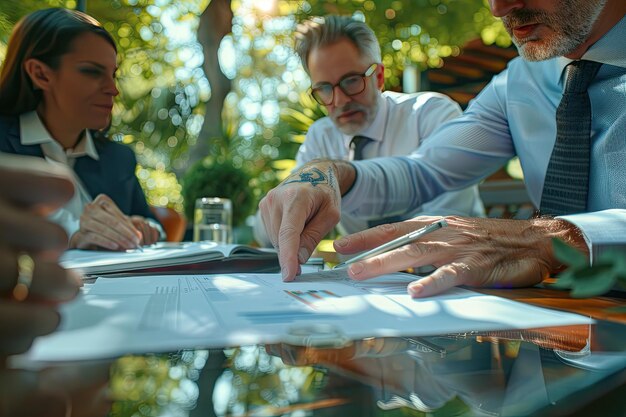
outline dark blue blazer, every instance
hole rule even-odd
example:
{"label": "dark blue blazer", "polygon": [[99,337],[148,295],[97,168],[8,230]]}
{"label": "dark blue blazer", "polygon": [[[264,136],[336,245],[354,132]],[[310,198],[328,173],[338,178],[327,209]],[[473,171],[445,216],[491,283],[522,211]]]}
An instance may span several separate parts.
{"label": "dark blue blazer", "polygon": [[[73,169],[93,199],[100,194],[108,195],[126,215],[138,215],[154,219],[135,174],[136,158],[133,151],[127,146],[104,139],[94,139],[94,144],[99,155],[100,160],[95,160],[87,156],[77,158]],[[44,157],[43,152],[40,145],[21,145],[20,140],[19,116],[0,116],[0,152],[40,157]]]}

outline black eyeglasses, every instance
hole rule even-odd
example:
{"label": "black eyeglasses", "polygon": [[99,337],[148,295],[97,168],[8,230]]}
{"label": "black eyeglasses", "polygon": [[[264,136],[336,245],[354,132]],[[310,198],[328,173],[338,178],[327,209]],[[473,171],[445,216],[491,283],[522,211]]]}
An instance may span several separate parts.
{"label": "black eyeglasses", "polygon": [[333,104],[335,87],[338,86],[343,93],[348,96],[354,96],[364,91],[366,86],[365,79],[373,74],[377,67],[377,63],[373,63],[363,74],[351,74],[344,77],[336,84],[326,83],[320,83],[316,86],[312,88],[310,92],[313,98],[320,104],[325,105]]}

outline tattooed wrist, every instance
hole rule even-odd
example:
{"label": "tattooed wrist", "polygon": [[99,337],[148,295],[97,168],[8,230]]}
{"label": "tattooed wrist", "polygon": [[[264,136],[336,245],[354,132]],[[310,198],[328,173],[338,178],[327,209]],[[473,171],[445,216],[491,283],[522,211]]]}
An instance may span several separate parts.
{"label": "tattooed wrist", "polygon": [[315,187],[318,185],[326,185],[337,191],[341,195],[351,188],[355,180],[356,173],[354,168],[348,161],[330,160],[313,160],[285,179],[279,186],[288,184],[299,183],[308,183]]}
{"label": "tattooed wrist", "polygon": [[329,176],[316,167],[304,167],[304,168],[285,179],[281,185],[296,183],[309,183],[313,186],[322,185],[329,185],[331,184]]}

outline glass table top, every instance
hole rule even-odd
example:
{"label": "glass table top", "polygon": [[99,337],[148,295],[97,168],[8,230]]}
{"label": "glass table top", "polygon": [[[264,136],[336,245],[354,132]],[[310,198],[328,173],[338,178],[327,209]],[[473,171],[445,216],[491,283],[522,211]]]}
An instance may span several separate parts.
{"label": "glass table top", "polygon": [[626,326],[621,323],[602,320],[595,324],[511,331],[451,334],[414,338],[383,338],[348,341],[339,347],[317,348],[283,344],[247,346],[221,349],[199,349],[157,354],[134,355],[104,361],[57,364],[36,369],[3,369],[0,373],[0,416],[308,416],[433,416],[624,415],[626,411]]}

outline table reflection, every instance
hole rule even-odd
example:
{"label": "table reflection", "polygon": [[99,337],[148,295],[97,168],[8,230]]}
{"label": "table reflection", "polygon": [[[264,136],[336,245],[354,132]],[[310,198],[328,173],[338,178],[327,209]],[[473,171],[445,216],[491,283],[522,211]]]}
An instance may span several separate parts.
{"label": "table reflection", "polygon": [[339,373],[350,374],[353,379],[363,381],[373,388],[377,407],[383,411],[404,407],[425,413],[441,412],[445,414],[461,412],[471,415],[527,415],[556,404],[569,395],[592,385],[625,366],[626,358],[621,351],[610,353],[604,367],[585,371],[579,368],[593,353],[590,346],[594,336],[590,326],[572,326],[567,328],[461,334],[430,337],[393,339],[373,339],[356,342],[347,348],[330,350],[282,345],[270,346],[269,351],[291,364],[323,363]]}
{"label": "table reflection", "polygon": [[96,364],[75,364],[45,368],[40,370],[4,369],[0,370],[0,415],[9,417],[24,416],[68,417],[107,416],[114,401],[110,394],[109,383],[110,363],[101,362]]}
{"label": "table reflection", "polygon": [[[310,416],[430,415],[513,416],[536,415],[566,415],[626,384],[626,333],[622,324],[599,321],[598,325],[497,332],[452,334],[417,338],[384,338],[353,341],[340,348],[318,348],[282,344],[122,357],[110,362],[64,364],[37,370],[5,369],[0,372],[1,416],[222,416]],[[621,415],[624,408],[620,400],[600,402],[606,415]]]}

